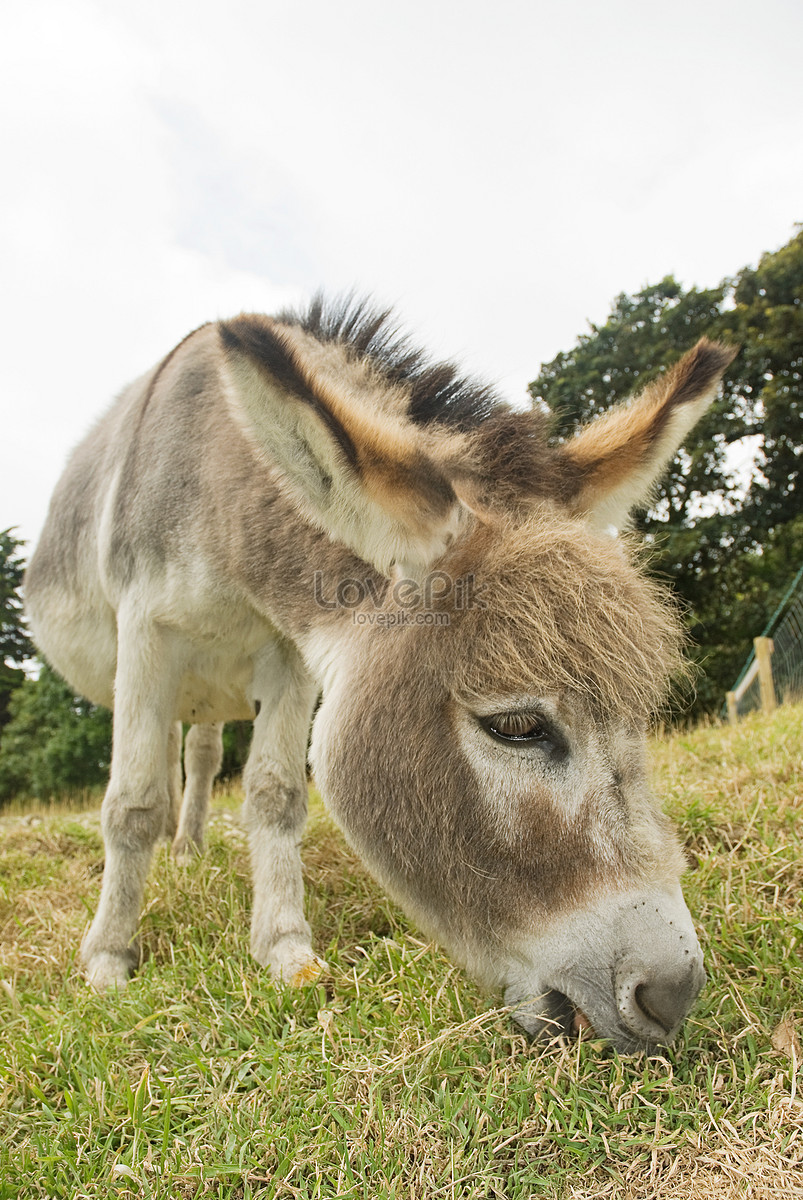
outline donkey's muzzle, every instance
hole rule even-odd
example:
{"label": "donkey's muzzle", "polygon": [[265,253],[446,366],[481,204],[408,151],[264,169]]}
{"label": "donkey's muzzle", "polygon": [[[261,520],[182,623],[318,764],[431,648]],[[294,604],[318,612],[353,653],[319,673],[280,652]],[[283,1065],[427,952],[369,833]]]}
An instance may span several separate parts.
{"label": "donkey's muzzle", "polygon": [[615,977],[615,1012],[610,1011],[610,1005],[596,1003],[587,996],[580,1002],[555,989],[513,1009],[513,1020],[532,1037],[541,1040],[551,1040],[556,1037],[597,1036],[606,1038],[619,1050],[626,1053],[640,1051],[655,1053],[672,1044],[705,982],[705,972],[699,960],[695,959],[678,969],[656,974],[654,969],[632,961],[621,965]]}
{"label": "donkey's muzzle", "polygon": [[633,960],[620,964],[615,975],[618,1016],[628,1033],[646,1046],[668,1045],[675,1037],[705,982],[706,976],[700,960],[695,956],[679,964],[658,970]]}
{"label": "donkey's muzzle", "polygon": [[532,973],[526,972],[508,986],[505,995],[506,1003],[513,1006],[513,1019],[531,1035],[541,1038],[590,1034],[606,1039],[622,1052],[657,1052],[672,1043],[706,980],[702,955],[688,909],[678,888],[670,892],[657,889],[617,900],[614,896],[595,911],[578,912],[549,935],[533,941],[531,948]]}

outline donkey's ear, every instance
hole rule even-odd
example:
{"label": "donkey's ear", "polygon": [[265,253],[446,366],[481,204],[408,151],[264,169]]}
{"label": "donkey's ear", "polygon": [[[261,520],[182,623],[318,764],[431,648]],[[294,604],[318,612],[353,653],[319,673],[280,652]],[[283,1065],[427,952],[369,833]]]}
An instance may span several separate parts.
{"label": "donkey's ear", "polygon": [[375,411],[361,401],[358,388],[349,390],[347,361],[332,364],[330,355],[346,354],[339,346],[325,347],[302,330],[261,315],[243,315],[219,325],[226,360],[229,405],[249,437],[268,463],[279,467],[284,486],[309,519],[387,575],[394,566],[412,576],[424,574],[441,555],[464,521],[466,512],[443,471],[425,451],[415,427],[390,412]]}
{"label": "donkey's ear", "polygon": [[702,339],[659,380],[651,384],[633,401],[618,406],[589,425],[562,447],[564,486],[564,498],[573,513],[587,516],[596,526],[623,528],[633,508],[647,504],[654,485],[691,428],[702,415],[714,397],[723,373],[738,352],[738,348]]}

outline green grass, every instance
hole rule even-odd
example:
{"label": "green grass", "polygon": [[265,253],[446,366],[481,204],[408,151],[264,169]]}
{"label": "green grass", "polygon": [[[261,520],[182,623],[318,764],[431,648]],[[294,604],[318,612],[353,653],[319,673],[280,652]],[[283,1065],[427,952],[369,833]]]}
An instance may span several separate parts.
{"label": "green grass", "polygon": [[181,868],[160,848],[152,870],[141,930],[148,961],[124,993],[99,998],[79,978],[74,953],[99,891],[102,851],[97,812],[15,813],[0,822],[0,1198],[226,1198],[506,1198],[782,1198],[803,1195],[803,1080],[799,1076],[803,997],[801,813],[803,806],[803,706],[747,719],[736,729],[703,729],[655,743],[656,785],[683,831],[696,864],[684,886],[704,944],[710,980],[680,1041],[664,1058],[621,1057],[596,1041],[555,1047],[530,1046],[513,1031],[497,997],[482,995],[436,948],[425,944],[368,878],[316,803],[305,841],[308,905],[317,945],[332,968],[324,986],[285,995],[272,988],[247,954],[249,891],[245,839],[236,822],[237,796],[217,797],[205,857]]}

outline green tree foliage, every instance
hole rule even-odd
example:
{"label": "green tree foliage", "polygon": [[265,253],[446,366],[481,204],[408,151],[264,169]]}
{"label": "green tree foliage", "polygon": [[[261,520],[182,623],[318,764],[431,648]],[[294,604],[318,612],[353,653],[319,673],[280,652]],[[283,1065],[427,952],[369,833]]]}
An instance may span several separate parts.
{"label": "green tree foliage", "polygon": [[[759,264],[709,290],[683,289],[671,276],[633,296],[619,295],[604,326],[592,326],[571,351],[559,354],[530,386],[531,396],[552,409],[556,435],[564,438],[576,426],[639,389],[704,335],[739,344],[743,350],[726,375],[722,396],[696,428],[671,465],[648,512],[639,514],[636,523],[650,549],[650,566],[655,575],[671,583],[685,610],[693,656],[701,667],[691,713],[718,711],[748,652],[803,557],[803,478],[803,231],[777,252],[765,255]],[[741,443],[749,464],[739,472],[729,464],[729,450],[738,452]],[[751,468],[747,449],[756,446],[755,461]]]}
{"label": "green tree foliage", "polygon": [[724,314],[721,324],[722,331],[743,345],[738,374],[732,381],[751,404],[754,422],[762,437],[758,464],[761,470],[754,476],[746,512],[760,540],[803,515],[803,230],[777,253],[765,255],[756,269],[744,269],[733,288],[734,309]]}
{"label": "green tree foliage", "polygon": [[252,721],[233,721],[225,724],[223,730],[223,755],[220,773],[220,778],[227,779],[240,774],[245,766],[252,737]]}
{"label": "green tree foliage", "polygon": [[0,533],[0,804],[17,795],[44,797],[81,790],[105,782],[110,759],[111,714],[75,696],[67,685],[45,665],[37,679],[27,678],[22,664],[36,655],[25,626],[21,593],[24,570],[21,541],[8,529]]}
{"label": "green tree foliage", "polygon": [[20,590],[24,571],[24,564],[20,554],[23,543],[14,536],[10,528],[0,532],[0,731],[9,719],[8,705],[12,691],[19,686],[25,678],[22,663],[35,653],[25,628]]}
{"label": "green tree foliage", "polygon": [[103,784],[107,781],[111,755],[111,713],[75,695],[66,683],[45,664],[37,680],[28,679],[12,694],[10,702],[10,719],[3,730],[0,742],[0,803],[17,795],[32,796],[45,799],[66,793],[74,793]]}

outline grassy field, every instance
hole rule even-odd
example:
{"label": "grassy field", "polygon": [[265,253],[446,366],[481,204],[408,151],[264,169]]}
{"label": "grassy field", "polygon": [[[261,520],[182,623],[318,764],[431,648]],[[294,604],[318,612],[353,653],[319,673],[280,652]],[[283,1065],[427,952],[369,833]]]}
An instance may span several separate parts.
{"label": "grassy field", "polygon": [[305,852],[310,916],[319,948],[332,968],[324,985],[299,994],[278,994],[246,954],[249,896],[245,841],[237,822],[237,796],[220,796],[214,808],[206,858],[179,868],[161,848],[154,862],[142,925],[147,961],[134,985],[106,999],[91,993],[76,971],[75,949],[98,894],[103,852],[97,812],[4,814],[0,831],[0,1200],[22,1197],[219,1198],[277,1197],[418,1200],[485,1198],[770,1198],[803,1197],[803,1080],[799,1073],[803,1027],[803,941],[801,823],[803,808],[803,706],[745,720],[737,729],[704,729],[655,743],[656,784],[682,828],[696,865],[686,879],[686,895],[701,932],[710,980],[680,1041],[664,1058],[621,1057],[596,1041],[549,1047],[530,1046],[513,1031],[498,998],[481,995],[434,947],[424,944],[356,863],[318,805],[314,806]]}

